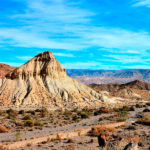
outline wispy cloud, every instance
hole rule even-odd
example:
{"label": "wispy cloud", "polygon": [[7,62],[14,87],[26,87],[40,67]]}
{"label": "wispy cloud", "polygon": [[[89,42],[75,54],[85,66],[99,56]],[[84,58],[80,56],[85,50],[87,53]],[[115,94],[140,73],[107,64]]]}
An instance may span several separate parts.
{"label": "wispy cloud", "polygon": [[[0,41],[4,41],[4,43],[9,43],[11,46],[33,48],[31,47],[40,48],[58,49],[73,50],[83,50],[94,46],[107,48],[111,50],[115,48],[119,49],[123,51],[127,51],[131,49],[136,53],[140,50],[146,50],[150,48],[150,35],[148,32],[140,31],[132,31],[125,29],[112,27],[102,26],[95,26],[92,24],[92,20],[96,13],[86,9],[80,8],[80,3],[78,2],[72,3],[67,0],[66,1],[62,0],[38,0],[40,1],[34,0],[31,1],[27,0],[23,0],[27,7],[25,7],[23,13],[11,15],[11,18],[16,19],[18,24],[22,23],[26,26],[4,28],[0,28]],[[135,1],[138,3],[142,2],[146,4],[148,1]]]}
{"label": "wispy cloud", "polygon": [[150,0],[135,0],[134,4],[132,6],[136,7],[143,6],[150,7]]}
{"label": "wispy cloud", "polygon": [[[0,46],[5,48],[10,47],[15,50],[17,48],[25,49],[27,52],[29,48],[31,53],[26,52],[25,56],[20,56],[18,49],[17,57],[18,61],[22,62],[28,60],[30,57],[27,55],[31,55],[35,52],[32,53],[37,47],[38,51],[43,51],[46,49],[53,50],[55,56],[58,56],[66,68],[70,66],[76,68],[107,68],[115,67],[116,64],[123,64],[135,63],[140,61],[143,62],[143,57],[149,56],[147,50],[150,50],[150,33],[149,29],[144,28],[142,23],[140,23],[139,15],[137,18],[139,26],[142,26],[141,29],[133,27],[138,25],[133,23],[136,19],[132,21],[127,19],[129,17],[126,13],[132,14],[132,11],[135,10],[131,7],[124,9],[126,11],[125,16],[123,16],[121,11],[121,18],[119,23],[119,14],[118,16],[120,10],[114,13],[114,8],[120,6],[119,3],[111,2],[110,3],[114,4],[113,10],[109,7],[105,9],[106,2],[101,3],[102,9],[95,8],[89,7],[88,1],[72,0],[22,0],[8,0],[14,3],[14,1],[18,4],[23,4],[23,7],[19,7],[19,10],[13,9],[12,13],[5,14],[5,19],[1,20],[0,29]],[[134,7],[142,6],[150,7],[150,0],[132,0]],[[121,23],[121,22],[124,17],[127,17],[125,20],[129,20],[125,24]],[[103,11],[110,12],[105,16],[100,16]],[[86,58],[93,58],[96,63],[91,59],[91,62],[86,62]],[[109,65],[110,60],[115,64]],[[82,56],[78,53],[82,53],[83,51],[85,52]],[[80,56],[82,57],[78,60],[76,58]],[[65,63],[68,59],[70,63]],[[100,3],[99,1],[95,1],[95,3]],[[144,61],[148,61],[145,57]],[[66,59],[61,59],[66,56]],[[101,59],[97,59],[98,56]],[[133,10],[129,10],[128,9],[133,9]]]}
{"label": "wispy cloud", "polygon": [[114,67],[117,67],[114,65],[103,65],[102,63],[98,62],[76,62],[74,63],[64,63],[63,66],[67,69],[86,69],[84,68],[89,69],[103,69],[107,70],[105,69],[109,70],[110,68],[110,70],[114,69],[118,69]]}
{"label": "wispy cloud", "polygon": [[18,59],[26,61],[31,59],[33,57],[31,56],[16,56],[17,59],[18,57]]}

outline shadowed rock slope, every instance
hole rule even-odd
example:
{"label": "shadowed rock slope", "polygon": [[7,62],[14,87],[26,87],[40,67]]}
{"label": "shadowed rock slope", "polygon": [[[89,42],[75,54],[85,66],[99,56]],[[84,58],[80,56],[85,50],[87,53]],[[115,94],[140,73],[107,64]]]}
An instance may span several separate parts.
{"label": "shadowed rock slope", "polygon": [[49,50],[48,52],[41,53],[20,67],[7,74],[5,79],[3,83],[0,88],[0,105],[6,105],[4,106],[12,105],[19,106],[21,105],[26,106],[30,105],[34,106],[49,105],[53,108],[54,107],[81,107],[96,106],[100,104],[104,101],[109,101],[109,98],[105,96],[101,93],[97,93],[90,88],[74,80],[67,76],[65,70],[52,54]]}

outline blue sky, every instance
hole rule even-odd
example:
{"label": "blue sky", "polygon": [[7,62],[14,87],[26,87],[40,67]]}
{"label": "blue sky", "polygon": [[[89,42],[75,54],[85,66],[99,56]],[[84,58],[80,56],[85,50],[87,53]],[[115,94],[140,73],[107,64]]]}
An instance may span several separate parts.
{"label": "blue sky", "polygon": [[44,51],[52,51],[57,60],[61,62],[65,68],[84,69],[138,69],[136,68],[145,69],[150,69],[150,0],[0,0],[0,63],[6,63],[12,66],[19,66],[21,65],[37,54]]}

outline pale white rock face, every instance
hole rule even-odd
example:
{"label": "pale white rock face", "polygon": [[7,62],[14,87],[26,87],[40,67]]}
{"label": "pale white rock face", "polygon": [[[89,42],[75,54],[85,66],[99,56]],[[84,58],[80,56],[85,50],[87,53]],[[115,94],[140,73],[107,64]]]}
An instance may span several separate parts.
{"label": "pale white rock face", "polygon": [[32,106],[39,105],[49,105],[52,107],[87,107],[91,106],[94,107],[100,104],[106,100],[109,101],[109,98],[105,95],[97,93],[90,88],[74,80],[67,76],[65,70],[52,54],[51,52],[45,52],[36,56],[25,64],[6,75],[6,81],[2,84],[0,79],[0,105],[14,105],[18,106],[25,105],[23,106],[34,105]]}

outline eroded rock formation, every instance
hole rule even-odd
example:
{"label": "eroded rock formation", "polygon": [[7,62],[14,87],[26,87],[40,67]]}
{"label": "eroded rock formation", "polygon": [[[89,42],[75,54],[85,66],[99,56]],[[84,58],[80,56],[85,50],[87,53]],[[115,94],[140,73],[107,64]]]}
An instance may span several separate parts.
{"label": "eroded rock formation", "polygon": [[26,106],[31,105],[49,105],[52,107],[72,107],[72,106],[76,107],[95,106],[99,105],[102,101],[109,101],[108,97],[104,97],[102,93],[97,93],[90,88],[74,80],[67,76],[65,70],[52,54],[50,51],[39,54],[32,59],[20,67],[7,74],[6,78],[0,88],[0,105],[14,105],[18,106],[22,105]]}

